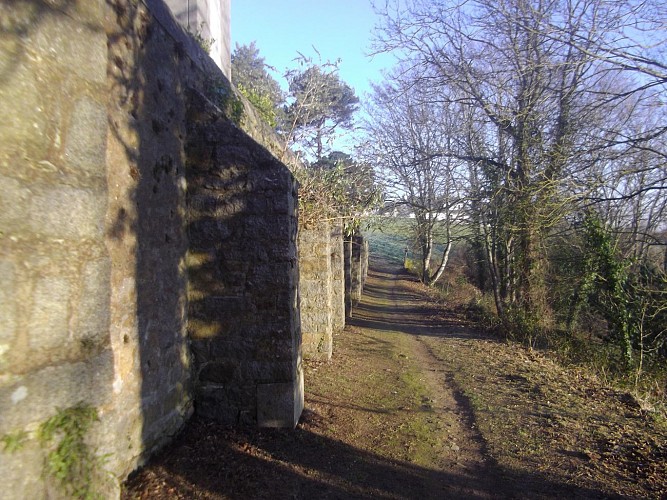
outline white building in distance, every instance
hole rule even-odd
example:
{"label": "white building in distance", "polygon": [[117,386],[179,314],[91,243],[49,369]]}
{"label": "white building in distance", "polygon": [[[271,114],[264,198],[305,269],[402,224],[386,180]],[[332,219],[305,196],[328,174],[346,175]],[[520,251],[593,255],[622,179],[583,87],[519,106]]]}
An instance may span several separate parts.
{"label": "white building in distance", "polygon": [[197,34],[206,40],[213,40],[209,55],[231,82],[231,36],[230,32],[231,0],[164,0],[175,17],[182,26],[193,34]]}

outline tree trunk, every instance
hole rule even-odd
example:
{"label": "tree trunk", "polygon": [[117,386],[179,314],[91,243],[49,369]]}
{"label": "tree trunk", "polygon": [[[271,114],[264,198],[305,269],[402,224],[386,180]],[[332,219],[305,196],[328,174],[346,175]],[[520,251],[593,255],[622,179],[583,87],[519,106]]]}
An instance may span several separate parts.
{"label": "tree trunk", "polygon": [[441,261],[435,273],[434,274],[430,284],[433,285],[439,280],[443,273],[447,265],[450,253],[452,247],[451,230],[450,223],[451,222],[447,221],[446,226],[446,234],[447,242],[444,250]]}
{"label": "tree trunk", "polygon": [[452,242],[448,234],[448,240],[445,248],[443,254],[440,264],[433,277],[429,285],[434,285],[440,278],[444,272],[447,265],[450,253],[452,246]]}
{"label": "tree trunk", "polygon": [[430,234],[424,236],[422,244],[422,279],[425,284],[430,285],[431,281],[430,266],[430,262],[432,254],[432,238]]}

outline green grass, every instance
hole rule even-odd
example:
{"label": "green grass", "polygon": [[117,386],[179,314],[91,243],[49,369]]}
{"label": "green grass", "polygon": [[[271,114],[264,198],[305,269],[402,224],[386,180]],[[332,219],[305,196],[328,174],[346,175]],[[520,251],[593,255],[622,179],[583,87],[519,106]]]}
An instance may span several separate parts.
{"label": "green grass", "polygon": [[[368,239],[371,253],[385,258],[396,263],[403,263],[406,247],[408,250],[408,257],[415,262],[420,262],[419,250],[416,245],[414,234],[415,219],[400,217],[374,217],[368,220],[369,229],[364,234]],[[444,249],[444,244],[437,241],[440,237],[436,236],[433,249],[432,260],[433,267],[439,263]],[[456,238],[462,237],[466,231],[462,228],[458,228],[454,232]],[[445,241],[443,235],[441,241]]]}
{"label": "green grass", "polygon": [[368,221],[370,229],[363,234],[368,238],[370,253],[384,258],[396,263],[403,263],[405,248],[411,246],[411,240],[410,219],[382,217],[375,217]]}

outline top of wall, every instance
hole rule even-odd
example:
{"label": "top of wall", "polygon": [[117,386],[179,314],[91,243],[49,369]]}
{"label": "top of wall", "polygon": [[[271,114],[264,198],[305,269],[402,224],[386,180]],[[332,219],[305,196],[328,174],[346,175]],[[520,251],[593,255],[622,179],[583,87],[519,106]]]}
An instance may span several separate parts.
{"label": "top of wall", "polygon": [[[293,172],[297,171],[302,165],[299,160],[292,152],[276,135],[273,129],[262,120],[252,104],[234,88],[229,77],[231,70],[231,62],[229,62],[229,69],[226,73],[215,62],[197,43],[178,22],[173,12],[169,8],[168,3],[181,4],[189,2],[192,10],[193,3],[203,3],[202,0],[166,0],[142,0],[162,27],[178,42],[185,53],[200,70],[209,76],[210,80],[215,83],[212,95],[204,95],[208,100],[245,132],[270,152]],[[217,2],[225,5],[229,16],[230,0],[208,0],[208,2]],[[227,26],[227,37],[229,32],[229,20]]]}

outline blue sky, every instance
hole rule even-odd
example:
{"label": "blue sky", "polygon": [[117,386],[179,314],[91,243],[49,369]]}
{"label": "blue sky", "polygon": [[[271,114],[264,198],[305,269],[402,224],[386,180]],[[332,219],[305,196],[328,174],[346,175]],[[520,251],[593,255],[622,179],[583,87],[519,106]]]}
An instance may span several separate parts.
{"label": "blue sky", "polygon": [[232,51],[236,43],[249,44],[254,40],[267,64],[274,66],[277,70],[276,79],[284,86],[282,75],[286,68],[298,67],[293,60],[298,56],[297,51],[317,61],[317,53],[312,49],[313,45],[321,55],[322,61],[341,59],[339,67],[341,79],[353,87],[360,98],[370,89],[368,81],[379,81],[382,76],[380,72],[382,68],[389,68],[394,60],[390,55],[382,54],[371,59],[367,55],[371,50],[373,30],[377,20],[370,0],[231,0]]}

